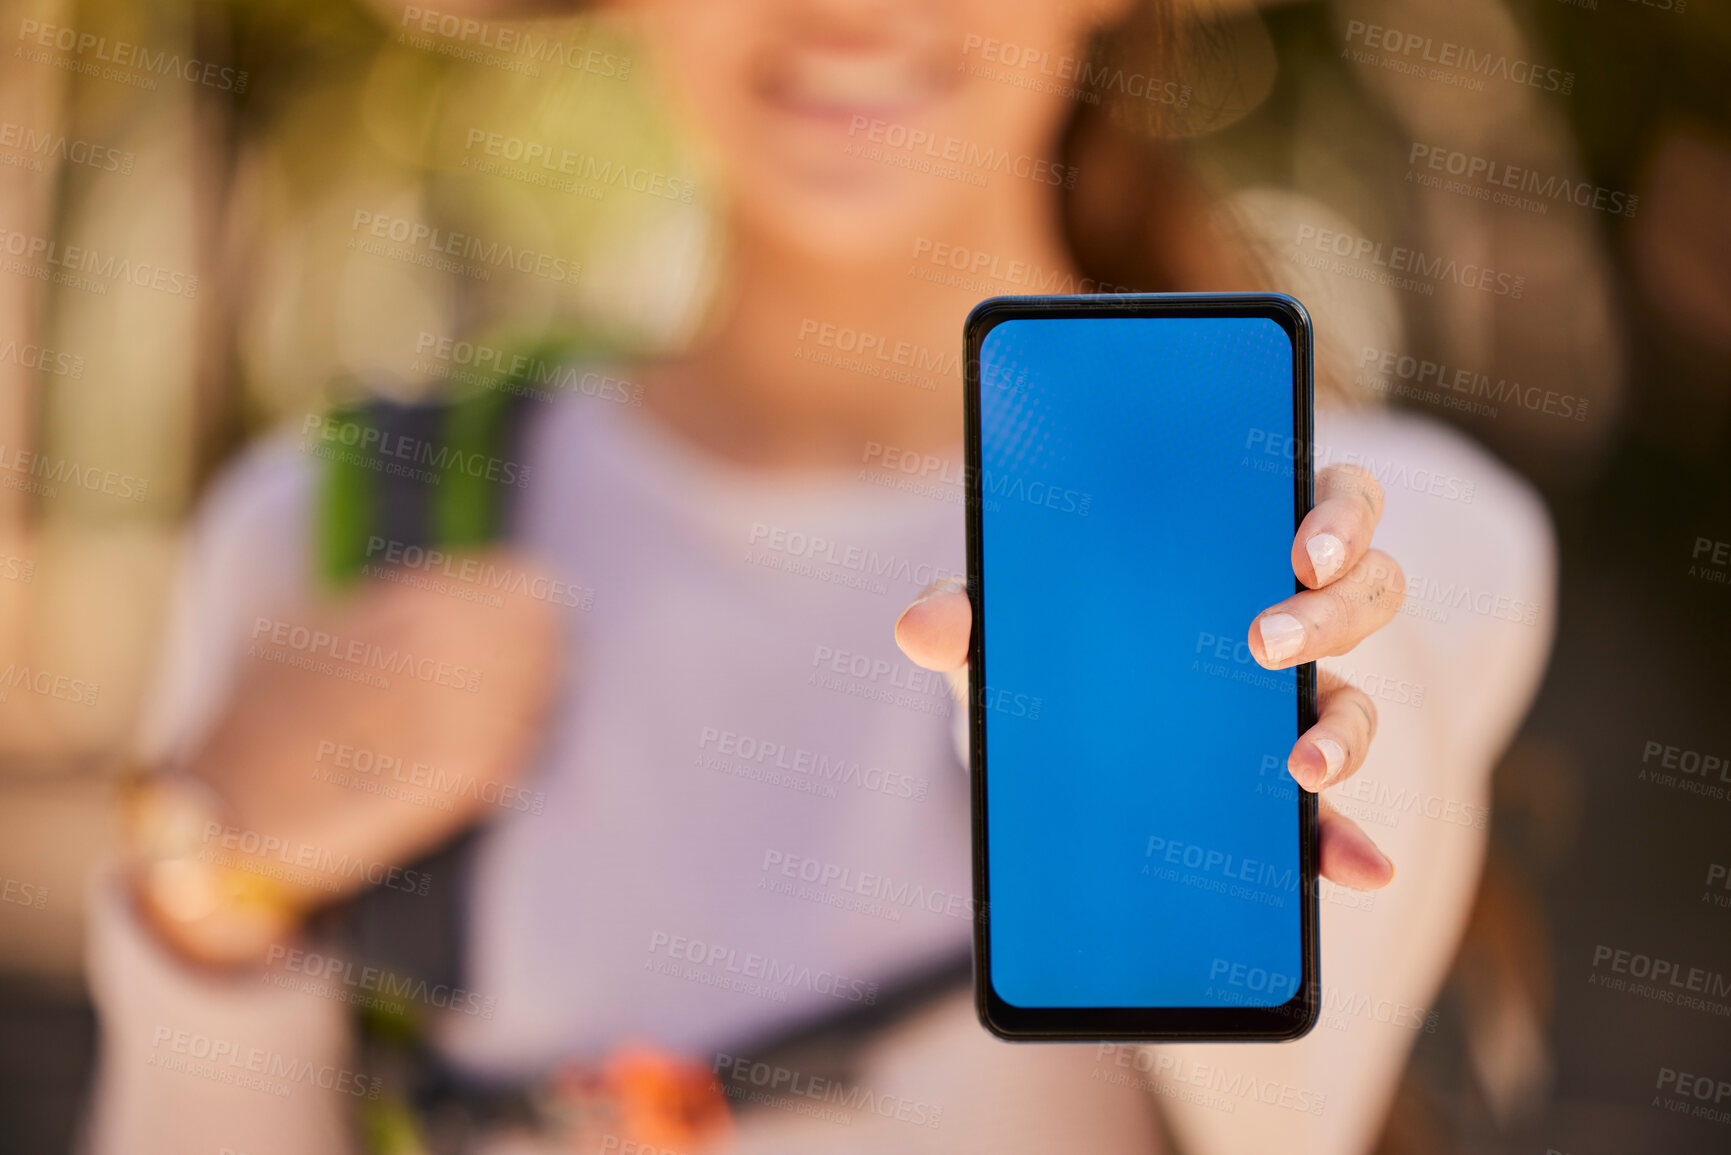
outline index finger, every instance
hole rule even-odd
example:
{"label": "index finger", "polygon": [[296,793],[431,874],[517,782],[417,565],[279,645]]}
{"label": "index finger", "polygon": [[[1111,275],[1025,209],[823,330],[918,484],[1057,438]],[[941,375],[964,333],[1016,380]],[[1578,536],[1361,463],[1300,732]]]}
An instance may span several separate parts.
{"label": "index finger", "polygon": [[1367,470],[1352,464],[1333,464],[1320,471],[1315,482],[1316,504],[1301,522],[1291,552],[1294,573],[1308,588],[1320,588],[1353,569],[1367,552],[1383,510],[1383,492],[1377,479]]}

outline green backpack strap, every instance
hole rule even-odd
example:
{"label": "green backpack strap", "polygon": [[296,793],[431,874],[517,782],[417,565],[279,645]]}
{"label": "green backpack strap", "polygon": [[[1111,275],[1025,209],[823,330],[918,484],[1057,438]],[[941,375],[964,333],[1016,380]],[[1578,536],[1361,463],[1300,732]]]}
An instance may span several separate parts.
{"label": "green backpack strap", "polygon": [[[318,576],[329,585],[341,588],[361,577],[381,542],[451,550],[482,547],[507,536],[514,498],[528,485],[530,469],[518,454],[521,427],[535,403],[558,397],[562,383],[577,379],[574,371],[557,372],[574,361],[601,359],[604,345],[583,332],[567,331],[512,347],[514,355],[498,359],[510,368],[491,371],[483,383],[458,393],[406,404],[375,397],[339,406],[321,421],[314,450],[324,461],[315,520]],[[550,375],[556,388],[544,388]]]}
{"label": "green backpack strap", "polygon": [[[500,361],[516,370],[496,372],[466,390],[410,404],[372,398],[340,406],[321,419],[313,448],[323,467],[313,516],[317,575],[329,589],[355,585],[371,565],[384,563],[384,545],[452,550],[478,548],[508,538],[516,500],[531,481],[520,451],[524,422],[580,378],[563,367],[579,361],[609,360],[603,346],[581,333],[567,332],[516,345]],[[461,900],[476,839],[470,830],[412,865],[432,881],[426,895],[374,887],[315,917],[314,935],[347,957],[435,990],[463,988],[466,913]],[[359,1043],[367,1064],[391,1075],[381,1098],[361,1104],[363,1134],[369,1152],[404,1155],[425,1150],[420,1120],[436,1112],[448,1075],[422,1035],[427,1007],[416,1003],[401,1014],[375,1005],[358,1008]]]}

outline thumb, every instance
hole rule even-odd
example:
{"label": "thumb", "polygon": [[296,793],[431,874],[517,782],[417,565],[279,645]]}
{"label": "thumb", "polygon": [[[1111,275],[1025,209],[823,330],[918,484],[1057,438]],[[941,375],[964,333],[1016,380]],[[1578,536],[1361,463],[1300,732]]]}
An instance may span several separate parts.
{"label": "thumb", "polygon": [[908,658],[924,668],[945,672],[960,669],[966,665],[972,624],[971,604],[960,579],[947,578],[931,584],[903,612],[895,626],[896,642]]}

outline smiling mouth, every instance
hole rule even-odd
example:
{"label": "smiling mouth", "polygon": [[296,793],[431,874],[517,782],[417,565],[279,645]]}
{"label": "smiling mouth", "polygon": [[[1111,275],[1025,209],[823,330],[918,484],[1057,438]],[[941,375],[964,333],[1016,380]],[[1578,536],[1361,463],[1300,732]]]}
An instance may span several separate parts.
{"label": "smiling mouth", "polygon": [[848,122],[857,116],[885,119],[908,116],[924,109],[942,93],[935,67],[905,52],[854,50],[804,47],[781,54],[759,87],[762,97],[779,110],[815,120]]}

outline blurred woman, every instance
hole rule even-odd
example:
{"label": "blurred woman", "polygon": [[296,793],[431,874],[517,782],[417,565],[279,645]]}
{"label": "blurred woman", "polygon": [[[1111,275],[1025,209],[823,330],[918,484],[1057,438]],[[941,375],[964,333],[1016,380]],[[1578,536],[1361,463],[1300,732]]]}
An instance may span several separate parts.
{"label": "blurred woman", "polygon": [[[248,455],[213,493],[193,535],[126,862],[98,887],[89,960],[104,1033],[89,1145],[98,1152],[417,1150],[826,1150],[1363,1151],[1374,1139],[1408,1047],[1436,1021],[1428,1009],[1467,911],[1482,847],[1487,772],[1532,695],[1549,641],[1550,537],[1537,501],[1485,455],[1438,427],[1350,406],[1344,381],[1324,370],[1317,505],[1292,544],[1301,593],[1244,623],[1253,654],[1270,667],[1328,658],[1319,725],[1293,748],[1291,776],[1341,798],[1324,812],[1324,1022],[1290,1047],[1005,1047],[974,1023],[965,982],[970,925],[966,771],[946,680],[965,652],[958,336],[970,305],[993,292],[1252,288],[1267,282],[1150,135],[1179,98],[1157,63],[1171,17],[1154,5],[965,0],[664,0],[625,11],[711,176],[729,232],[727,274],[708,325],[679,357],[608,372],[644,386],[642,409],[571,396],[527,407],[519,434],[482,443],[507,483],[508,529],[486,550],[434,555],[428,510],[374,510],[363,585],[338,597],[319,585],[313,545],[336,515],[320,503],[320,454],[343,443],[347,417]],[[1461,602],[1403,615],[1407,567],[1431,589],[1470,589],[1532,609],[1513,622]],[[322,911],[367,889],[395,905],[337,948]],[[1000,65],[1002,45],[1040,45],[1062,80],[1031,83]],[[1260,626],[1281,613],[1305,631],[1299,652],[1268,662]],[[410,423],[381,434],[438,444],[439,428]],[[423,957],[373,965],[367,949],[395,944]],[[1402,873],[1395,868],[1349,814],[1373,823]],[[417,1024],[426,1036],[393,1050],[378,1043]],[[939,486],[901,486],[909,461]]]}

